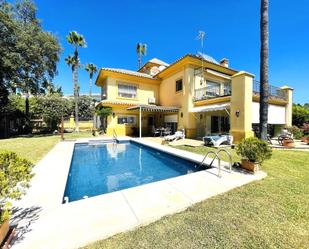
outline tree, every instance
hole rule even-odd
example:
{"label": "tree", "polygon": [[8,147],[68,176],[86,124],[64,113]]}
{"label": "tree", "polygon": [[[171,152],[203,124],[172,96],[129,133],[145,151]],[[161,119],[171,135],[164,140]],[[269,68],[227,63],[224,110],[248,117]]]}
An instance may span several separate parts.
{"label": "tree", "polygon": [[51,131],[57,130],[63,116],[67,116],[70,112],[72,108],[72,104],[71,103],[68,99],[64,98],[57,94],[49,94],[51,95],[39,96],[34,98],[33,102],[34,102],[32,110],[33,115],[37,117],[41,117],[43,120],[47,125],[48,129]]}
{"label": "tree", "polygon": [[86,47],[86,42],[83,36],[75,31],[71,31],[66,38],[69,43],[74,46],[74,54],[72,62],[73,78],[74,89],[75,109],[75,131],[79,133],[78,116],[78,96],[79,92],[78,75],[79,62],[78,47]]}
{"label": "tree", "polygon": [[61,96],[63,96],[62,87],[57,85],[52,84],[54,83],[49,82],[45,82],[43,85],[43,89],[42,87],[41,92],[43,94],[49,94],[47,95],[53,94],[57,94]]}
{"label": "tree", "polygon": [[260,124],[259,122],[260,130],[260,139],[266,141],[267,141],[267,135],[268,113],[268,96],[269,92],[268,87],[268,44],[269,37],[268,24],[268,0],[261,0],[261,7],[260,34],[261,47],[260,52]]}
{"label": "tree", "polygon": [[65,59],[66,64],[71,68],[72,72],[73,82],[73,86],[74,98],[75,100],[75,93],[78,92],[78,86],[79,85],[75,84],[75,80],[74,75],[76,64],[77,64],[78,66],[79,62],[75,62],[75,57],[71,55],[68,55]]}
{"label": "tree", "polygon": [[57,38],[49,32],[44,31],[39,21],[36,16],[36,7],[32,1],[28,0],[21,0],[14,5],[10,4],[5,1],[0,1],[0,86],[13,91],[17,88],[26,95],[25,108],[26,115],[29,116],[29,94],[35,94],[39,93],[43,83],[52,79],[57,72],[56,65],[59,60],[61,49]]}
{"label": "tree", "polygon": [[[78,98],[79,114],[79,118],[82,120],[92,120],[94,112],[95,112],[94,101],[94,100],[92,97],[88,96],[81,96]],[[72,101],[71,105],[71,109],[69,113],[68,114],[74,113],[74,104]]]}
{"label": "tree", "polygon": [[90,83],[89,96],[92,96],[92,83],[93,75],[97,72],[97,68],[95,64],[91,63],[87,63],[89,64],[86,64],[86,68],[85,68],[88,73],[89,73],[90,79]]}
{"label": "tree", "polygon": [[107,121],[107,117],[112,114],[112,109],[111,107],[107,107],[101,106],[96,109],[96,113],[99,117],[100,115],[101,121],[101,125],[103,129],[104,132],[106,132]]}
{"label": "tree", "polygon": [[301,127],[305,124],[303,123],[309,122],[309,109],[306,108],[306,105],[303,106],[299,104],[293,104],[292,115],[292,124],[298,127]]}
{"label": "tree", "polygon": [[146,55],[147,49],[147,44],[137,43],[136,50],[138,57],[138,69],[140,69],[142,65],[142,56]]}

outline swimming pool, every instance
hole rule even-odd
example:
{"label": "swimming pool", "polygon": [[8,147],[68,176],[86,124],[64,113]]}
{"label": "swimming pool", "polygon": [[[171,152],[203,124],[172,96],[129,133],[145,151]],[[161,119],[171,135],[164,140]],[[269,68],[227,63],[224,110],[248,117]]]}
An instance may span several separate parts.
{"label": "swimming pool", "polygon": [[197,171],[195,163],[131,141],[123,143],[109,143],[92,145],[88,143],[79,144],[75,144],[73,155],[65,189],[64,198],[70,202],[120,190],[174,177],[190,173]]}

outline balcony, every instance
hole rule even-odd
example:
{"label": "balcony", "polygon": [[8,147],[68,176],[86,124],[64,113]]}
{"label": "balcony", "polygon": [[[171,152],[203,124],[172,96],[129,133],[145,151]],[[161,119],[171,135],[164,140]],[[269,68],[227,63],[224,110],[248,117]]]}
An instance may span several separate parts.
{"label": "balcony", "polygon": [[204,100],[221,97],[227,96],[231,96],[231,88],[229,84],[224,84],[223,89],[220,88],[220,86],[207,86],[203,88],[197,89],[195,91],[194,98],[193,96],[193,101],[197,101]]}
{"label": "balcony", "polygon": [[[269,92],[269,98],[282,100],[287,101],[287,97],[284,91],[280,88],[275,86],[269,85],[268,94]],[[257,96],[261,95],[260,94],[260,82],[254,80],[253,83],[253,94]]]}

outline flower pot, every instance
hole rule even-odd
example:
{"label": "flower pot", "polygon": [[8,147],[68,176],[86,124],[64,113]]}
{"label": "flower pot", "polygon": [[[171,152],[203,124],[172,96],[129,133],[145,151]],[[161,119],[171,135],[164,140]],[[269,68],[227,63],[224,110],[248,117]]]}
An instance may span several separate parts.
{"label": "flower pot", "polygon": [[259,163],[256,162],[252,162],[246,159],[242,159],[241,162],[242,169],[243,168],[249,171],[254,172],[255,172],[259,170]]}
{"label": "flower pot", "polygon": [[285,140],[283,140],[283,146],[288,147],[295,147],[295,144],[293,140],[287,139]]}
{"label": "flower pot", "polygon": [[4,221],[0,226],[0,246],[6,237],[9,231],[9,221],[8,219]]}
{"label": "flower pot", "polygon": [[301,143],[302,142],[309,144],[309,137],[302,137],[301,139]]}

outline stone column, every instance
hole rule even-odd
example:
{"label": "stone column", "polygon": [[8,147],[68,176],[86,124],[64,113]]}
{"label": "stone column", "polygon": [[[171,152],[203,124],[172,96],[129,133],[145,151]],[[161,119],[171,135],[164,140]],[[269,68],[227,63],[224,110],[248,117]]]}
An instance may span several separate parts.
{"label": "stone column", "polygon": [[293,97],[293,91],[294,89],[288,86],[284,86],[280,88],[284,91],[287,103],[286,105],[285,112],[285,123],[287,127],[293,126],[292,125],[292,115]]}
{"label": "stone column", "polygon": [[195,138],[196,136],[196,120],[194,114],[189,112],[190,109],[194,106],[193,102],[194,90],[194,83],[195,85],[194,78],[194,68],[189,66],[184,68],[183,91],[183,96],[182,107],[180,111],[180,116],[182,111],[183,115],[183,125],[185,129],[187,139],[188,138]]}
{"label": "stone column", "polygon": [[231,100],[230,117],[230,122],[231,126],[230,128],[230,132],[234,139],[234,142],[237,143],[241,141],[242,139],[254,136],[252,129],[252,95],[253,81],[254,75],[243,71],[241,71],[236,74],[232,76],[231,88],[232,90]]}

